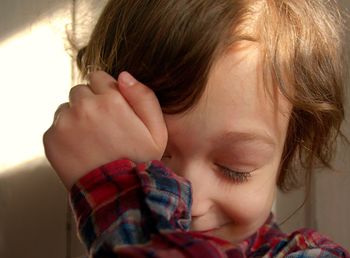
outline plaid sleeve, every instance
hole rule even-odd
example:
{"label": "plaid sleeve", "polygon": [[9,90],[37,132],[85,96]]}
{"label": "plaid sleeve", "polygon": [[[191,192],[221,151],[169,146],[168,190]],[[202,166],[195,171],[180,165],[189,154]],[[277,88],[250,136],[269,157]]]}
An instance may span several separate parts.
{"label": "plaid sleeve", "polygon": [[[287,257],[292,258],[313,257],[326,258],[338,258],[342,257],[346,258],[350,258],[350,254],[343,248],[323,235],[318,232],[311,229],[301,229],[296,231],[289,235],[287,239],[288,243],[285,247],[281,249],[280,253]],[[283,240],[280,244],[280,246],[283,246]]]}
{"label": "plaid sleeve", "polygon": [[311,257],[326,258],[350,258],[350,254],[343,248],[318,232],[310,229],[300,229],[288,235],[281,232],[278,227],[268,229],[260,238],[255,239],[254,247],[249,250],[249,256],[260,257],[260,256],[267,257],[277,257],[300,258]]}
{"label": "plaid sleeve", "polygon": [[96,252],[106,245],[112,247],[147,243],[153,234],[172,231],[188,231],[190,226],[191,190],[190,183],[166,168],[158,161],[154,161],[137,165],[128,160],[118,160],[95,169],[79,180],[72,188],[70,194],[70,202],[74,211],[81,239],[91,252]]}

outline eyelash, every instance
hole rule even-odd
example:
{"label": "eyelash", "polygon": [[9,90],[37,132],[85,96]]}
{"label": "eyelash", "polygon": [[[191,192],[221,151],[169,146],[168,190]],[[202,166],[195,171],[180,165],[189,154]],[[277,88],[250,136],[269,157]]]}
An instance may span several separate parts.
{"label": "eyelash", "polygon": [[[215,164],[219,169],[223,176],[237,184],[241,184],[247,182],[252,175],[252,172],[245,172],[235,171],[221,165],[217,164]],[[162,160],[166,158],[171,158],[171,156],[169,155],[164,155],[162,158]]]}
{"label": "eyelash", "polygon": [[252,172],[245,172],[235,171],[223,166],[217,164],[218,167],[221,173],[228,179],[234,182],[234,183],[241,184],[247,182],[252,175]]}

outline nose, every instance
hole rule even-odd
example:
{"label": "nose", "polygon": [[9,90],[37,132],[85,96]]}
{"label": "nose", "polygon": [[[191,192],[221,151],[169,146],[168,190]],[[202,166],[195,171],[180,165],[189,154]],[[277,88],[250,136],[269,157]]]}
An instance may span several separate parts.
{"label": "nose", "polygon": [[192,162],[191,164],[187,164],[179,168],[177,172],[180,176],[184,177],[191,182],[192,190],[192,206],[191,211],[192,217],[199,217],[204,215],[210,210],[213,205],[213,191],[214,191],[212,183],[212,178],[208,169],[204,165],[197,162]]}

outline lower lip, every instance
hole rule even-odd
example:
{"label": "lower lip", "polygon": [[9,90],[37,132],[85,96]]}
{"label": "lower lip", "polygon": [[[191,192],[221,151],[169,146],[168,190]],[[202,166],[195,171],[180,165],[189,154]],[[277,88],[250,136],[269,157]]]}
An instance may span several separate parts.
{"label": "lower lip", "polygon": [[220,228],[211,228],[213,229],[209,229],[197,231],[197,232],[206,233],[219,229]]}
{"label": "lower lip", "polygon": [[196,232],[208,233],[213,231],[218,230],[225,226],[229,224],[231,224],[231,222],[226,222],[228,223],[225,223],[215,228],[208,229],[204,230],[199,230]]}

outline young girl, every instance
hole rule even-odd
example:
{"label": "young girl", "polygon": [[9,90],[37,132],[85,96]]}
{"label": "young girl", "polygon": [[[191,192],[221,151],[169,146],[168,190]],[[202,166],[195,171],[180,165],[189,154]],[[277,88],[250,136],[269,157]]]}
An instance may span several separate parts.
{"label": "young girl", "polygon": [[[303,229],[288,235],[281,232],[274,222],[271,210],[277,187],[283,190],[291,190],[303,176],[308,184],[312,169],[319,164],[329,166],[334,143],[344,116],[343,101],[344,68],[341,33],[342,29],[341,19],[334,3],[324,0],[215,0],[110,0],[97,23],[89,42],[78,54],[78,63],[83,76],[87,76],[89,84],[75,86],[70,93],[69,103],[62,104],[55,114],[54,123],[44,135],[44,143],[47,157],[71,194],[71,199],[82,239],[93,257],[350,257],[347,251],[315,231]],[[88,72],[88,66],[99,67],[102,71]],[[302,168],[305,176],[298,172]]]}

